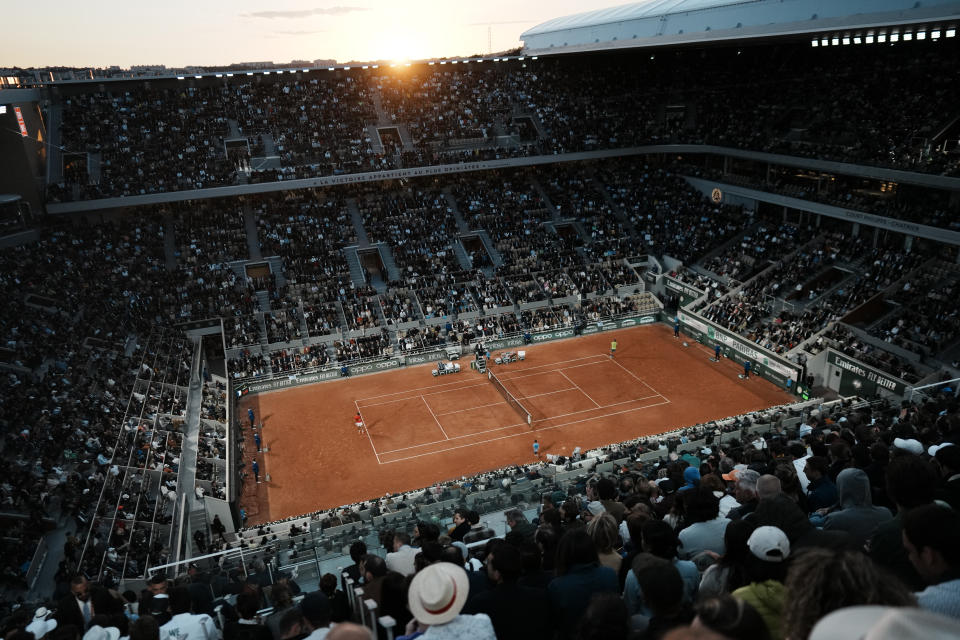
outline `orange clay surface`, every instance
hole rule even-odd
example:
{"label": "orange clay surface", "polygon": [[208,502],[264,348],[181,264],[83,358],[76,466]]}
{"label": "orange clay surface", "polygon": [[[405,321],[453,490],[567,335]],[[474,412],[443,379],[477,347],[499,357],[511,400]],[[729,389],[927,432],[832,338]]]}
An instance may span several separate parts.
{"label": "orange clay surface", "polygon": [[[731,361],[711,362],[712,350],[691,341],[685,348],[666,325],[652,325],[527,346],[525,362],[489,366],[533,416],[532,427],[504,399],[488,379],[470,368],[471,355],[460,360],[461,373],[432,377],[430,364],[255,395],[240,400],[238,415],[245,419],[250,406],[263,426],[262,441],[268,451],[257,455],[249,425],[244,425],[246,460],[256,455],[260,465],[260,485],[248,473],[241,500],[250,525],[428,486],[433,483],[508,465],[534,462],[533,441],[539,439],[541,454],[568,455],[578,445],[584,450],[789,402],[792,396],[760,378],[740,379],[741,367]],[[367,430],[360,434],[353,421],[359,409]],[[615,359],[609,357],[610,340],[619,341]]]}

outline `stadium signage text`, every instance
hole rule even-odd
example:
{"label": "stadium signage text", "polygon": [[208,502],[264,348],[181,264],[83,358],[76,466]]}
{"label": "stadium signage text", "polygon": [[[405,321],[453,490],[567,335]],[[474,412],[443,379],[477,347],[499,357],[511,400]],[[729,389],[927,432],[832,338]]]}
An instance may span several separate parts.
{"label": "stadium signage text", "polygon": [[663,276],[664,283],[667,289],[678,292],[683,296],[694,299],[701,297],[704,293],[703,291],[683,283],[669,276]]}
{"label": "stadium signage text", "polygon": [[435,351],[433,352],[406,356],[405,360],[407,365],[414,365],[433,361],[440,360],[446,357],[446,351]]}
{"label": "stadium signage text", "polygon": [[879,371],[863,364],[847,358],[830,349],[828,357],[829,363],[864,380],[874,384],[879,387],[900,395],[905,392],[906,384]]}
{"label": "stadium signage text", "polygon": [[575,334],[574,329],[570,328],[571,329],[565,329],[540,333],[533,335],[532,340],[536,342],[540,342],[563,338],[567,337],[571,337]]}
{"label": "stadium signage text", "polygon": [[739,354],[742,360],[750,360],[754,365],[754,370],[760,375],[783,387],[789,388],[799,378],[798,368],[774,356],[768,352],[758,350],[750,343],[723,330],[717,326],[687,312],[681,311],[678,315],[680,322],[694,333],[698,333],[704,340],[705,344],[712,345],[718,343]]}

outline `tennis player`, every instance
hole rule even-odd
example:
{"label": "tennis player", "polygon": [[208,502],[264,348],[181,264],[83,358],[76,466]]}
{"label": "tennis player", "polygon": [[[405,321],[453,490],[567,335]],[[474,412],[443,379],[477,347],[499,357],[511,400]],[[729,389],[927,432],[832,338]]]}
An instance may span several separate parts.
{"label": "tennis player", "polygon": [[358,430],[358,433],[362,434],[364,431],[364,423],[361,414],[357,412],[354,419],[355,420],[355,424]]}
{"label": "tennis player", "polygon": [[533,445],[533,450],[535,457],[539,458],[540,456],[540,447],[539,443],[537,439],[535,439]]}
{"label": "tennis player", "polygon": [[611,342],[610,349],[610,358],[612,359],[614,358],[617,347],[617,342],[615,339]]}

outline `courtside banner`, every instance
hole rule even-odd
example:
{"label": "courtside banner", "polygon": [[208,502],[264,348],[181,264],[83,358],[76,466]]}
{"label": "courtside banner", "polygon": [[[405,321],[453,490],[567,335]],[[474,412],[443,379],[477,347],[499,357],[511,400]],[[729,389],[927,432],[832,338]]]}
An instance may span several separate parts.
{"label": "courtside banner", "polygon": [[853,378],[859,380],[862,386],[858,388],[863,395],[868,396],[875,394],[875,386],[902,396],[905,392],[907,384],[889,374],[880,371],[848,356],[840,354],[832,349],[828,349],[828,363],[841,369],[845,378],[848,374]]}
{"label": "courtside banner", "polygon": [[667,290],[678,294],[681,298],[681,306],[684,306],[693,300],[698,299],[704,295],[704,291],[684,283],[668,275],[663,275],[662,280]]}
{"label": "courtside banner", "polygon": [[429,352],[405,356],[405,363],[408,365],[413,365],[445,359],[447,355],[446,350],[439,350],[430,352]]}
{"label": "courtside banner", "polygon": [[[685,328],[685,333],[692,335],[711,347],[718,343],[727,348],[727,355],[739,362],[750,359],[753,372],[785,388],[792,389],[799,376],[799,367],[763,348],[698,316],[686,311],[680,311],[678,315],[681,323]],[[734,352],[735,356],[728,352]]]}

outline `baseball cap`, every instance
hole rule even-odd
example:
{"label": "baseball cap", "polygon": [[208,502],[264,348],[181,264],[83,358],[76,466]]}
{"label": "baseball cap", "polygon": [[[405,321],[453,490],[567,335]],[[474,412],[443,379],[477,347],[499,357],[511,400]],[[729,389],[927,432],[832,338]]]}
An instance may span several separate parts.
{"label": "baseball cap", "polygon": [[760,526],[750,535],[747,545],[752,554],[759,559],[769,562],[781,562],[787,559],[790,553],[790,544],[786,535],[781,529],[771,526]]}
{"label": "baseball cap", "polygon": [[922,444],[917,440],[912,438],[908,439],[896,438],[893,443],[895,447],[909,452],[915,455],[921,455],[924,450]]}
{"label": "baseball cap", "polygon": [[597,501],[592,501],[587,504],[586,509],[590,514],[594,516],[598,516],[605,512],[606,510],[604,506],[601,502]]}

